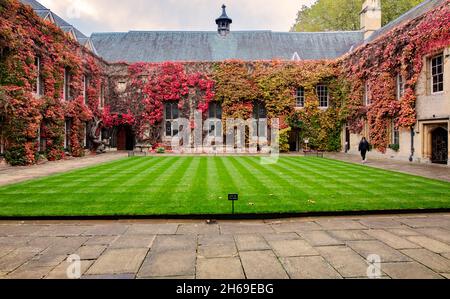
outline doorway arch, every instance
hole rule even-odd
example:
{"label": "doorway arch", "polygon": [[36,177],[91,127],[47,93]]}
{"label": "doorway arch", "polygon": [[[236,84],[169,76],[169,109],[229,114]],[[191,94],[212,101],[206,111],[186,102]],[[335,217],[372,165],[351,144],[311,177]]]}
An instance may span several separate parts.
{"label": "doorway arch", "polygon": [[432,157],[431,159],[432,163],[443,164],[447,164],[448,162],[448,131],[442,127],[437,127],[439,128],[434,129],[431,134],[432,140]]}

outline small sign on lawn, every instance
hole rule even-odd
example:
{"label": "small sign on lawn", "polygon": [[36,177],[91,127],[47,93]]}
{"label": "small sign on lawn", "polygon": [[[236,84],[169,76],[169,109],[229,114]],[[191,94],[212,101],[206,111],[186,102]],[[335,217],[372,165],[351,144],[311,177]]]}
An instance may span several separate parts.
{"label": "small sign on lawn", "polygon": [[238,194],[229,194],[228,196],[228,200],[231,201],[237,201],[238,199]]}
{"label": "small sign on lawn", "polygon": [[232,214],[234,214],[234,205],[235,201],[238,201],[238,196],[239,198],[238,194],[229,194],[228,196],[228,200],[232,202]]}

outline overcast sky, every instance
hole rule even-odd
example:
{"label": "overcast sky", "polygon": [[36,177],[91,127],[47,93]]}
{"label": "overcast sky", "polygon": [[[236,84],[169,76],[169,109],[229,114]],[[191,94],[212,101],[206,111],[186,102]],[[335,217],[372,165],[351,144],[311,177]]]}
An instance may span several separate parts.
{"label": "overcast sky", "polygon": [[93,32],[126,31],[133,30],[216,30],[215,19],[221,15],[221,4],[226,4],[228,15],[233,19],[232,30],[261,30],[288,31],[295,20],[297,11],[304,5],[310,5],[316,0],[37,0],[84,33],[89,35]]}

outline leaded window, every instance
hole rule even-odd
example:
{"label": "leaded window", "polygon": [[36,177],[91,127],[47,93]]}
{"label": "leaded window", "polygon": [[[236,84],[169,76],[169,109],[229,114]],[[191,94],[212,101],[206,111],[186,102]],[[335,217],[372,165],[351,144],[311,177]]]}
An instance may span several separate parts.
{"label": "leaded window", "polygon": [[173,137],[178,135],[179,130],[179,126],[178,122],[179,114],[178,103],[176,102],[169,102],[165,103],[165,131],[166,137]]}
{"label": "leaded window", "polygon": [[296,107],[303,108],[305,105],[305,92],[304,87],[300,87],[296,89],[296,97],[295,95],[296,101]]}
{"label": "leaded window", "polygon": [[321,84],[316,86],[316,90],[317,96],[319,100],[319,107],[323,108],[327,108],[329,105],[329,93],[328,86],[323,84]]}
{"label": "leaded window", "polygon": [[432,81],[431,83],[432,93],[436,93],[443,92],[444,90],[444,64],[443,66],[444,59],[443,54],[441,54],[436,56],[431,59],[431,69]]}

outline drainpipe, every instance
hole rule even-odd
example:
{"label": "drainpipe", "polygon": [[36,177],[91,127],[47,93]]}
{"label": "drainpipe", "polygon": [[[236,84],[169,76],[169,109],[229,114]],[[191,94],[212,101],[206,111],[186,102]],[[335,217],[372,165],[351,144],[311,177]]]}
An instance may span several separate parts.
{"label": "drainpipe", "polygon": [[414,143],[414,135],[415,137],[414,127],[411,127],[410,131],[411,133],[411,154],[408,161],[413,162],[414,152],[415,154]]}

